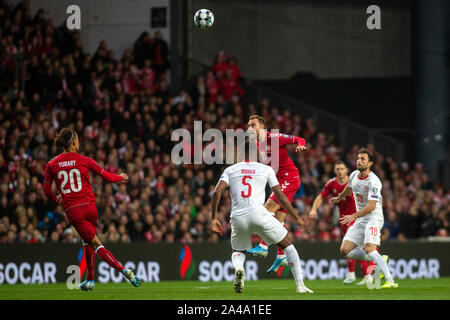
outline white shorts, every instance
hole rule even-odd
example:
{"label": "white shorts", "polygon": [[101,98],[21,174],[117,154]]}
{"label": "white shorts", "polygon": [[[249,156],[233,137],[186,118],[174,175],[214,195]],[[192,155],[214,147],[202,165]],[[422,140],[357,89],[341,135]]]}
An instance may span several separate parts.
{"label": "white shorts", "polygon": [[381,230],[385,220],[381,219],[372,218],[368,220],[358,220],[350,227],[348,229],[342,241],[350,241],[354,243],[359,247],[363,248],[365,243],[371,244],[380,245]]}
{"label": "white shorts", "polygon": [[258,234],[268,245],[280,243],[286,236],[288,232],[284,226],[265,208],[262,205],[259,209],[255,210],[249,214],[233,217],[231,219],[231,245],[233,250],[240,251],[244,251],[252,248],[251,238],[253,233]]}

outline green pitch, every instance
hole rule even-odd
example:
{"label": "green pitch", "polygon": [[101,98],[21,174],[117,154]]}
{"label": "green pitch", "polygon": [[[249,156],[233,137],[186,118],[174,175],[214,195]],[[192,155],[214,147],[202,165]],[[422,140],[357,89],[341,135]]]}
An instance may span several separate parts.
{"label": "green pitch", "polygon": [[182,300],[186,299],[193,300],[262,300],[266,299],[275,300],[332,300],[336,299],[349,300],[412,300],[417,299],[450,300],[450,278],[440,278],[442,279],[412,280],[398,280],[400,288],[390,289],[370,290],[366,287],[360,287],[355,284],[349,285],[343,285],[341,281],[331,280],[322,281],[318,280],[304,282],[308,287],[314,290],[315,294],[296,294],[293,279],[284,280],[278,279],[271,280],[249,281],[245,283],[244,293],[240,294],[234,293],[233,286],[231,282],[168,281],[157,283],[144,283],[140,288],[135,288],[126,282],[115,284],[110,283],[106,284],[97,283],[94,291],[84,292],[77,290],[68,290],[65,284],[61,283],[55,284],[31,285],[0,285],[0,300],[10,299],[71,300],[81,299],[86,300],[94,299],[121,300],[127,299],[138,300],[142,299],[151,300]]}

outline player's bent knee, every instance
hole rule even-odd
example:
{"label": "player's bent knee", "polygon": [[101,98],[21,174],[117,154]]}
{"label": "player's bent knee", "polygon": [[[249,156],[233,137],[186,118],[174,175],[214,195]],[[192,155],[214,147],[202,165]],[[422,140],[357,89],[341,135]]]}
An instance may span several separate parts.
{"label": "player's bent knee", "polygon": [[353,246],[351,245],[346,244],[348,243],[343,243],[340,248],[340,252],[343,256],[347,256],[353,248]]}
{"label": "player's bent knee", "polygon": [[102,244],[100,240],[97,236],[93,236],[95,237],[91,240],[90,244],[91,246],[94,250],[101,246],[102,246]]}
{"label": "player's bent knee", "polygon": [[292,238],[291,240],[287,234],[286,237],[277,244],[277,246],[281,248],[283,250],[287,247],[293,243]]}
{"label": "player's bent knee", "polygon": [[341,255],[346,256],[348,256],[346,255],[350,252],[347,250],[347,248],[341,246],[340,251]]}
{"label": "player's bent knee", "polygon": [[368,244],[364,245],[364,251],[368,254],[372,252],[377,249],[377,246],[373,244]]}

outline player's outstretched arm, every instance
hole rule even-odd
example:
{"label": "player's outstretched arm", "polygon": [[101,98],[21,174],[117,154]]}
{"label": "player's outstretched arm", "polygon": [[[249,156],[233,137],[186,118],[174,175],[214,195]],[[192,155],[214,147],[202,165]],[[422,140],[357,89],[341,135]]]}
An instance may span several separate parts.
{"label": "player's outstretched arm", "polygon": [[317,211],[318,209],[321,205],[323,201],[323,198],[321,194],[319,194],[315,199],[313,203],[313,205],[310,211],[309,216],[309,217],[313,219],[317,218]]}
{"label": "player's outstretched arm", "polygon": [[281,190],[280,184],[275,186],[271,188],[277,198],[280,204],[289,214],[293,216],[300,228],[304,228],[305,224],[305,222],[300,218],[290,202],[286,196]]}
{"label": "player's outstretched arm", "polygon": [[127,175],[123,173],[119,175],[112,173],[111,173],[107,171],[97,164],[97,162],[90,158],[87,158],[88,162],[89,169],[91,170],[98,175],[108,182],[112,183],[119,182],[124,182],[124,183],[128,182],[128,177]]}
{"label": "player's outstretched arm", "polygon": [[217,211],[218,207],[223,191],[227,188],[228,184],[224,181],[220,179],[212,195],[211,205],[212,209],[212,230],[222,235],[224,231],[220,221],[217,218]]}
{"label": "player's outstretched arm", "polygon": [[280,134],[275,134],[271,135],[271,139],[277,138],[279,143],[279,147],[290,144],[295,144],[297,145],[296,150],[296,152],[302,151],[307,149],[306,144],[306,140],[303,138],[285,134],[278,133]]}

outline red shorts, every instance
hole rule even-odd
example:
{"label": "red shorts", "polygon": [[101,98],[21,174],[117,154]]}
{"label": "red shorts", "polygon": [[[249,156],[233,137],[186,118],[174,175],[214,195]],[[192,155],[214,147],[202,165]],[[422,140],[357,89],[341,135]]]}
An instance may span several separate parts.
{"label": "red shorts", "polygon": [[85,243],[90,243],[96,235],[96,231],[98,214],[96,203],[97,202],[93,201],[92,202],[69,209],[66,215],[70,223],[76,230],[79,234],[82,239]]}
{"label": "red shorts", "polygon": [[[300,179],[298,175],[294,176],[286,176],[285,178],[279,179],[280,186],[282,191],[286,196],[291,203],[292,203],[293,199],[301,184],[301,183]],[[269,198],[270,199],[274,201],[278,204],[280,203],[273,192]],[[287,211],[282,207],[278,210],[285,213],[287,213]]]}
{"label": "red shorts", "polygon": [[354,224],[356,220],[352,221],[350,224],[344,225],[345,224],[340,224],[342,233],[342,236],[344,236],[350,227]]}

